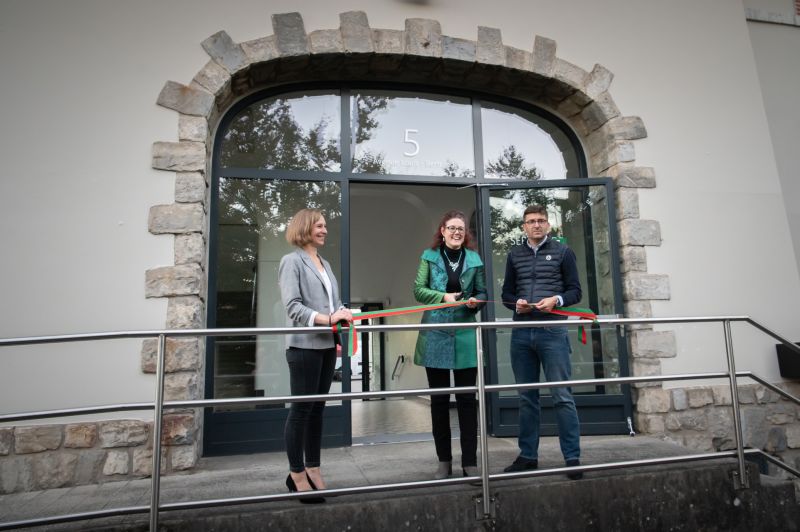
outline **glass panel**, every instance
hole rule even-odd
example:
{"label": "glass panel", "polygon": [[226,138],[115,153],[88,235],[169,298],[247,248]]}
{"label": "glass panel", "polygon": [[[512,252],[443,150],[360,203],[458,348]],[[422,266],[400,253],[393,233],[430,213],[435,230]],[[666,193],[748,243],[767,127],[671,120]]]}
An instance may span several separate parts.
{"label": "glass panel", "polygon": [[353,172],[360,173],[449,176],[475,178],[471,105],[468,99],[448,96],[426,95],[371,91],[355,94],[351,99],[353,162]]}
{"label": "glass panel", "polygon": [[341,159],[339,141],[341,129],[340,124],[340,97],[336,94],[319,94],[310,93],[302,95],[283,95],[277,98],[270,98],[253,104],[243,109],[233,118],[223,136],[219,161],[223,168],[287,169],[313,171],[339,171]]}
{"label": "glass panel", "polygon": [[[501,294],[507,254],[511,247],[525,242],[526,237],[521,228],[522,216],[526,207],[532,204],[546,204],[552,230],[550,235],[560,239],[575,252],[584,299],[576,306],[591,309],[598,314],[615,314],[608,217],[608,206],[605,186],[599,185],[565,188],[518,189],[490,191],[490,222],[495,294]],[[572,349],[572,379],[584,379],[619,376],[619,344],[615,328],[601,329],[596,326],[587,331],[587,345],[580,343],[577,327],[569,329]],[[511,330],[497,330],[498,383],[514,383],[510,360],[510,344]],[[574,387],[575,393],[620,394],[620,385]],[[502,305],[496,305],[497,320],[511,321],[513,312]],[[504,392],[503,395],[514,396],[517,392]]]}
{"label": "glass panel", "polygon": [[[381,333],[375,333],[371,332],[367,334],[369,345],[369,351],[370,355],[366,361],[362,359],[362,364],[368,364],[369,383],[363,389],[376,390],[381,390],[381,375],[383,368],[380,355],[381,351]],[[369,325],[380,325],[380,319],[371,319],[367,321]],[[363,371],[362,376],[363,379]]]}
{"label": "glass panel", "polygon": [[496,178],[530,180],[551,179],[560,179],[580,177],[577,154],[565,133],[551,122],[535,114],[495,104],[484,103],[481,112],[485,178]]}
{"label": "glass panel", "polygon": [[[335,276],[340,280],[341,192],[339,183],[328,181],[257,180],[220,177],[216,284],[217,288],[216,327],[286,327],[286,317],[278,286],[278,268],[281,257],[293,249],[284,236],[287,223],[293,214],[303,207],[318,208],[324,212],[329,230],[326,245],[319,253],[330,262]],[[285,358],[285,341],[283,335],[265,335],[257,337],[220,337],[215,340],[214,361],[214,398],[289,395],[288,369]]]}

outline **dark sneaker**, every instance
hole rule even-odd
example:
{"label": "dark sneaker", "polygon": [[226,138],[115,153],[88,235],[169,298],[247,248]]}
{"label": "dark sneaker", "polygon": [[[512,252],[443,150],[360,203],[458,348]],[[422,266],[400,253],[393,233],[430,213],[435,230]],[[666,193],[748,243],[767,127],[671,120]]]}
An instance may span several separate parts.
{"label": "dark sneaker", "polygon": [[[583,471],[575,471],[567,473],[567,477],[572,480],[578,480],[583,478]],[[570,459],[565,462],[567,467],[571,467],[580,466],[580,459]]]}
{"label": "dark sneaker", "polygon": [[513,463],[505,468],[504,472],[510,473],[511,472],[517,472],[531,470],[536,470],[538,467],[538,460],[525,458],[521,456],[518,456]]}

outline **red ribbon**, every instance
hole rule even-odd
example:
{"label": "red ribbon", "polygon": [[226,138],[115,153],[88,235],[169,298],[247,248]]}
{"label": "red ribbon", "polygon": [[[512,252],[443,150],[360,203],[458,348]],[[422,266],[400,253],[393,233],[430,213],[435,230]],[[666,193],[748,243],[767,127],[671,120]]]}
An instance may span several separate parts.
{"label": "red ribbon", "polygon": [[[552,310],[551,313],[564,316],[573,316],[585,319],[589,319],[593,321],[597,321],[597,315],[590,310],[586,309],[573,308],[572,311],[568,308],[559,307]],[[587,336],[585,328],[580,324],[579,329],[581,336],[581,342],[585,345],[587,342]]]}
{"label": "red ribbon", "polygon": [[[355,322],[373,318],[393,316],[422,312],[429,310],[459,306],[466,304],[468,301],[453,302],[424,305],[366,312],[360,312],[353,316],[353,324],[349,325],[348,343],[349,351],[351,357],[358,349],[358,336],[355,330]],[[343,331],[342,323],[332,324],[332,329],[334,333],[339,333]]]}
{"label": "red ribbon", "polygon": [[[365,312],[360,312],[353,316],[353,322],[348,328],[348,349],[351,357],[358,349],[358,337],[355,327],[355,322],[373,318],[396,316],[464,305],[470,302],[466,300],[462,300],[454,302],[441,303]],[[597,316],[592,310],[573,307],[556,307],[549,313],[565,316],[570,316],[597,321]],[[581,341],[584,345],[588,342],[585,328],[581,325],[579,329],[581,336]],[[342,333],[344,328],[341,322],[331,326],[334,333]],[[490,303],[501,304],[501,302],[474,300],[478,303]]]}

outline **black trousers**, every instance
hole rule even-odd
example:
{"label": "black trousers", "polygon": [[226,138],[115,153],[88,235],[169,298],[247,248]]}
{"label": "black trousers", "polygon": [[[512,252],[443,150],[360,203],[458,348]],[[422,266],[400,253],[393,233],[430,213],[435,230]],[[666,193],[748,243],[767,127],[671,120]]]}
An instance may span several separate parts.
{"label": "black trousers", "polygon": [[[291,471],[299,473],[307,467],[319,467],[322,434],[324,401],[310,402],[291,403],[289,414],[287,418],[284,431],[286,450]],[[326,394],[330,390],[336,362],[336,349],[304,349],[289,347],[286,352],[290,376],[290,389],[292,395]]]}
{"label": "black trousers", "polygon": [[[474,393],[456,394],[456,402],[460,433],[460,440],[462,455],[462,467],[477,465],[477,401]],[[431,395],[431,409],[432,429],[437,455],[439,461],[452,461],[451,436],[449,413],[449,395]],[[476,381],[477,368],[469,368],[452,370],[426,367],[426,372],[430,388],[445,388],[450,386],[450,371],[453,372],[455,386],[474,386]]]}

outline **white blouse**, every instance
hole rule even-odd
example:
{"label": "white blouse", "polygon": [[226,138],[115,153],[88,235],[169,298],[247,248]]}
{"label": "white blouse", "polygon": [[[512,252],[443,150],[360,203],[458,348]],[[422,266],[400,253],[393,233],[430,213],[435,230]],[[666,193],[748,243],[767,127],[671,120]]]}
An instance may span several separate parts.
{"label": "white blouse", "polygon": [[[332,314],[334,310],[333,308],[332,289],[331,281],[328,275],[326,270],[323,269],[322,271],[318,271],[321,275],[324,286],[328,296],[329,306],[329,313]],[[308,326],[311,327],[315,325],[315,317],[320,313],[315,311],[311,314]]]}

